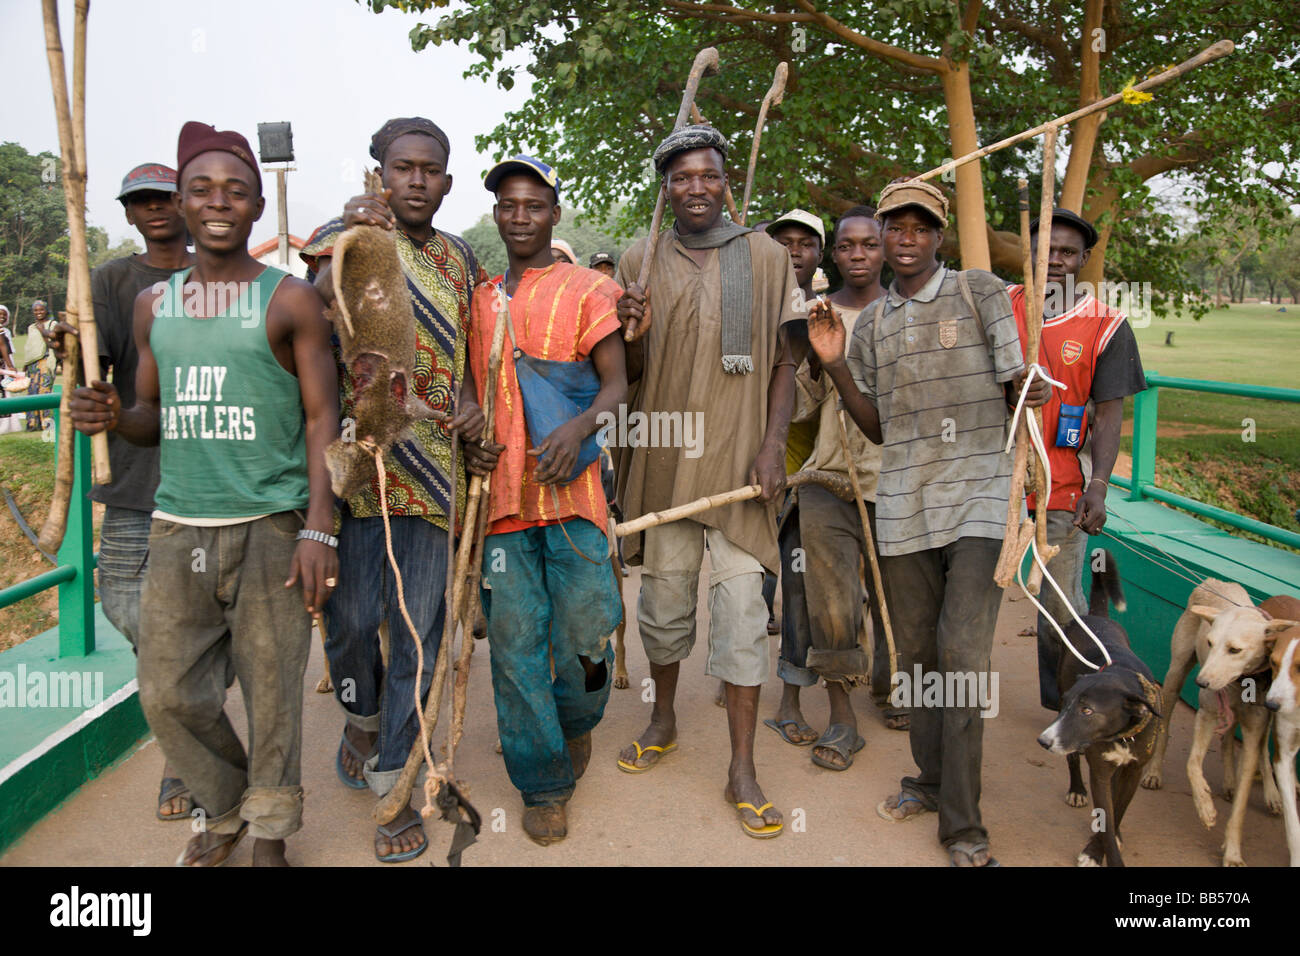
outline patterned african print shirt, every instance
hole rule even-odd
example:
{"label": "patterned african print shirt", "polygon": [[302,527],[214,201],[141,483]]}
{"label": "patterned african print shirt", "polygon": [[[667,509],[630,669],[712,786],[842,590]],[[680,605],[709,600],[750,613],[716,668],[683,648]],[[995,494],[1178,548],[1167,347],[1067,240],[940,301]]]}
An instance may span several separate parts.
{"label": "patterned african print shirt", "polygon": [[[431,238],[421,245],[398,230],[396,243],[416,319],[416,361],[411,387],[416,396],[435,410],[451,412],[464,374],[472,289],[482,278],[478,262],[468,244],[461,237],[435,230]],[[443,422],[419,421],[411,426],[415,439],[396,443],[385,458],[388,508],[390,516],[420,516],[446,530],[451,492],[451,437]],[[381,516],[377,476],[367,490],[347,500],[354,517]],[[344,419],[353,417],[355,380],[345,367],[340,368],[341,408]],[[464,511],[466,482],[462,459],[456,464],[457,513]]]}

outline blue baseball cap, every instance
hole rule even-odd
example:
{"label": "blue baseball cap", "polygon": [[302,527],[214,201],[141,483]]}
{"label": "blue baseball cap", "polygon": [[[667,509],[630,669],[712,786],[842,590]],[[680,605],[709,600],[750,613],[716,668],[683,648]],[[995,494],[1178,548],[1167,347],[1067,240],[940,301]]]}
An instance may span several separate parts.
{"label": "blue baseball cap", "polygon": [[501,179],[512,173],[527,173],[538,177],[547,185],[554,189],[558,201],[560,194],[560,182],[555,170],[547,164],[536,158],[521,154],[500,162],[488,172],[484,180],[485,188],[489,191],[495,193]]}
{"label": "blue baseball cap", "polygon": [[123,202],[129,194],[144,191],[171,193],[177,192],[177,171],[160,163],[146,163],[133,168],[122,180],[121,189],[117,199]]}

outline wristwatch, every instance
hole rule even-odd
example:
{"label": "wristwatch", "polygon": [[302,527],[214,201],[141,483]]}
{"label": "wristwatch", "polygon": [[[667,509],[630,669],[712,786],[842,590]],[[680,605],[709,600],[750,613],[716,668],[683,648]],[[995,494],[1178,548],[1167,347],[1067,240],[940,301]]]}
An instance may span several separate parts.
{"label": "wristwatch", "polygon": [[322,543],[332,548],[337,549],[338,545],[338,538],[327,533],[304,528],[297,533],[297,539],[302,540],[310,540]]}

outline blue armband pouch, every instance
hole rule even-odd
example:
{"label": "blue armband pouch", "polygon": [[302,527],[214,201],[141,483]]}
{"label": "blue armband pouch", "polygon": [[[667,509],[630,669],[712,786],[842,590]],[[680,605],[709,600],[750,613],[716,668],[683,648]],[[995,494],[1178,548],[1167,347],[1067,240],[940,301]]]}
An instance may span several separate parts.
{"label": "blue armband pouch", "polygon": [[1072,448],[1076,449],[1081,447],[1083,443],[1085,420],[1086,406],[1070,405],[1062,402],[1060,406],[1057,431],[1055,438],[1056,447]]}

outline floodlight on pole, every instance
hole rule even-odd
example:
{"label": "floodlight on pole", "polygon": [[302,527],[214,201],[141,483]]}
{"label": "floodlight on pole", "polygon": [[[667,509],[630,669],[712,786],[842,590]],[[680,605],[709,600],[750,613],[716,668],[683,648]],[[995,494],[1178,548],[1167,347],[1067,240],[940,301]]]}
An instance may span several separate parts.
{"label": "floodlight on pole", "polygon": [[278,224],[279,235],[278,242],[281,266],[289,267],[289,256],[286,173],[295,169],[288,164],[294,160],[291,124],[286,122],[258,123],[258,131],[260,159],[265,168],[270,164],[281,164],[274,167],[277,182]]}

